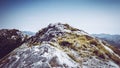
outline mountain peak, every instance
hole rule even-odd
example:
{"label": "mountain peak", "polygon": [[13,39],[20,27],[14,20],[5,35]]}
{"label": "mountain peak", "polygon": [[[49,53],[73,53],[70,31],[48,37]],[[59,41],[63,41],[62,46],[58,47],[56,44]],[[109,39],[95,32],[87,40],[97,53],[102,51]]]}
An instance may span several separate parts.
{"label": "mountain peak", "polygon": [[72,31],[83,31],[81,30],[80,30],[71,26],[67,24],[63,24],[59,22],[59,23],[50,24],[49,23],[48,28],[51,28],[63,31],[64,33],[66,29],[66,31],[67,33],[67,30]]}
{"label": "mountain peak", "polygon": [[54,42],[56,38],[64,36],[68,34],[72,34],[81,35],[88,35],[88,33],[87,33],[82,30],[80,30],[76,28],[74,28],[67,24],[57,23],[53,24],[49,24],[46,28],[44,28],[37,32],[35,36],[31,37],[32,43],[34,39],[34,42],[38,42],[47,41],[53,41],[54,39]]}
{"label": "mountain peak", "polygon": [[61,29],[59,28],[64,29],[65,28],[64,24],[60,23],[56,23],[54,24],[52,23],[47,26],[50,28],[56,28]]}
{"label": "mountain peak", "polygon": [[120,50],[111,46],[105,42],[97,38],[91,36],[87,33],[82,30],[77,29],[72,27],[67,24],[64,24],[58,23],[56,24],[52,24],[48,25],[48,27],[42,29],[36,33],[37,34],[33,36],[28,39],[27,42],[23,43],[20,47],[16,49],[7,56],[1,60],[0,61],[0,67],[6,68],[7,67],[9,68],[13,67],[18,67],[25,68],[23,67],[30,68],[50,68],[54,67],[67,68],[104,68],[120,68],[120,54],[119,52]]}

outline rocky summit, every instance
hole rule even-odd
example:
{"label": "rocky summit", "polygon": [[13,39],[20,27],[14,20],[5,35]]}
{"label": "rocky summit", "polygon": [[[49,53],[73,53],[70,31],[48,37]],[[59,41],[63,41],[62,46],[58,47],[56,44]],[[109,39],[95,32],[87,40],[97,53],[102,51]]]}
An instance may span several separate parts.
{"label": "rocky summit", "polygon": [[72,27],[67,24],[55,23],[57,24],[51,24],[37,32],[34,36],[32,36],[29,38],[23,43],[18,47],[1,59],[0,60],[0,68],[57,68],[55,67],[62,68],[120,68],[120,49],[116,48],[115,47],[110,45],[106,42],[93,36],[82,30],[77,29]]}

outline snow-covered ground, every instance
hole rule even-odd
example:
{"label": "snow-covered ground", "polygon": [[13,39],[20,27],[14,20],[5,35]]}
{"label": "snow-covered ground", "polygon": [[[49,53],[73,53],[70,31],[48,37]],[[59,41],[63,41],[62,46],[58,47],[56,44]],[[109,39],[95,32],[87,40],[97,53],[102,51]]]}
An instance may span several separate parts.
{"label": "snow-covered ground", "polygon": [[4,66],[2,67],[7,68],[18,68],[16,67],[20,68],[24,68],[22,67],[27,68],[42,68],[51,67],[49,68],[54,67],[60,67],[64,68],[65,67],[69,68],[73,67],[75,68],[79,67],[80,68],[80,65],[74,61],[65,53],[54,47],[49,44],[43,44],[39,45],[31,47],[24,47],[24,46],[23,44],[23,48],[17,49],[12,52],[11,56],[8,57],[8,60],[11,60],[9,61],[5,64],[0,64],[0,67]]}

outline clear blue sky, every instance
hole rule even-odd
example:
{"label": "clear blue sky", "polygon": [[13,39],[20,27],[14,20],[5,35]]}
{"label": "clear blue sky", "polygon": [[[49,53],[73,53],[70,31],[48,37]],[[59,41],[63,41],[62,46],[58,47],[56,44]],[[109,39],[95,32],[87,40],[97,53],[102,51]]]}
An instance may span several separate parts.
{"label": "clear blue sky", "polygon": [[116,34],[120,34],[120,1],[118,0],[30,0],[32,1],[25,0],[27,1],[24,0],[20,1],[0,1],[0,29],[5,28],[14,28],[27,31],[31,31],[35,32],[41,29],[42,28],[46,27],[49,23],[55,23],[59,22],[63,23],[67,23],[74,27],[81,29],[89,33],[99,33]]}

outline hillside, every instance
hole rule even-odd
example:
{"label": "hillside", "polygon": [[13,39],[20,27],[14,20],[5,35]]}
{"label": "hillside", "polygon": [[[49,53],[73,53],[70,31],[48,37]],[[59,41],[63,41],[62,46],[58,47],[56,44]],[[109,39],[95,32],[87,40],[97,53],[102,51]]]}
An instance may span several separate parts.
{"label": "hillside", "polygon": [[0,60],[0,68],[51,68],[55,67],[66,68],[120,68],[120,49],[111,46],[104,41],[101,40],[92,36],[86,32],[82,30],[77,29],[72,27],[67,24],[55,23],[57,24],[51,24],[37,32],[34,36],[32,36],[25,42],[19,47]]}
{"label": "hillside", "polygon": [[16,29],[1,29],[0,32],[0,59],[9,53],[13,50],[18,47],[23,43],[24,43],[25,40],[26,42],[27,36],[20,31]]}

